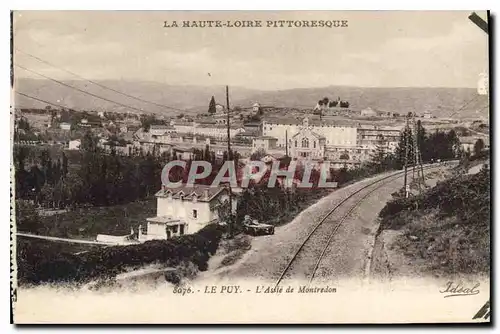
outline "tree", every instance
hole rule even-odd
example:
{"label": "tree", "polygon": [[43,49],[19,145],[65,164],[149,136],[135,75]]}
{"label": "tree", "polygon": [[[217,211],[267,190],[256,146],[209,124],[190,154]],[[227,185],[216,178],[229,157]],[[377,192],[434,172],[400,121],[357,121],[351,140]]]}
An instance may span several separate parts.
{"label": "tree", "polygon": [[[402,131],[400,136],[400,140],[396,149],[395,155],[396,163],[399,169],[403,168],[405,163],[406,157],[407,152],[407,159],[408,165],[412,165],[414,156],[413,149],[413,139],[412,130],[408,127]],[[405,145],[408,145],[408,151],[406,151]]]}
{"label": "tree", "polygon": [[141,120],[141,125],[145,132],[149,132],[151,125],[156,124],[159,122],[154,115],[141,115],[140,122]]}
{"label": "tree", "polygon": [[350,105],[348,101],[340,101],[340,107],[343,108],[349,108],[349,104]]}
{"label": "tree", "polygon": [[212,97],[209,104],[208,112],[209,114],[213,114],[216,113],[216,104],[214,96],[212,96]]}
{"label": "tree", "polygon": [[65,178],[68,172],[68,159],[64,152],[62,154],[62,176]]}
{"label": "tree", "polygon": [[35,208],[32,204],[24,200],[16,200],[15,207],[16,216],[16,220],[17,230],[25,232],[36,233],[39,227],[40,221],[38,213]]}
{"label": "tree", "polygon": [[259,149],[251,154],[250,159],[251,161],[255,161],[260,160],[265,156],[266,156],[266,152],[265,151],[263,148],[259,148]]}
{"label": "tree", "polygon": [[339,159],[344,160],[349,160],[350,156],[349,158],[349,155],[347,151],[345,152],[343,152],[339,157]]}
{"label": "tree", "polygon": [[475,156],[479,156],[484,148],[485,146],[483,139],[479,138],[475,143],[474,146],[474,154]]}

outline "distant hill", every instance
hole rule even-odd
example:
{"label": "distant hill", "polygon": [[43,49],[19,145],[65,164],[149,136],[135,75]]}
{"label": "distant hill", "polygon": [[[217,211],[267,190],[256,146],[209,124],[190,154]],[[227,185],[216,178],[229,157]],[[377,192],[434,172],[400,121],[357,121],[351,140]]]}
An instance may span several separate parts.
{"label": "distant hill", "polygon": [[[437,117],[449,117],[452,113],[474,100],[453,117],[461,118],[478,117],[487,117],[488,109],[488,97],[477,95],[476,89],[470,88],[375,88],[336,86],[320,88],[302,88],[274,91],[262,91],[230,86],[230,106],[250,107],[255,101],[264,106],[313,108],[319,99],[326,97],[333,99],[341,98],[350,102],[351,108],[356,110],[367,108],[404,114],[411,111],[420,114],[427,110]],[[217,102],[225,105],[225,86],[183,86],[171,85],[154,82],[135,82],[115,80],[98,81],[103,85],[136,97],[182,110],[171,110],[135,100],[84,81],[72,80],[65,83],[108,99],[149,112],[171,115],[183,112],[187,114],[206,112],[211,96],[214,95]],[[57,84],[52,81],[20,78],[16,80],[16,89],[20,92],[76,110],[99,110],[140,112],[133,109],[116,105]],[[15,106],[29,108],[44,108],[47,104],[16,95]]]}

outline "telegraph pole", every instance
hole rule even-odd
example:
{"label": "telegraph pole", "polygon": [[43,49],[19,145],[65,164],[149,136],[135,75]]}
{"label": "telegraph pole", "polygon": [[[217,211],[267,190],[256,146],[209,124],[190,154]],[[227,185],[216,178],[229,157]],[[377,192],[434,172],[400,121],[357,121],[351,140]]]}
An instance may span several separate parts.
{"label": "telegraph pole", "polygon": [[226,88],[226,98],[227,116],[227,129],[228,147],[228,159],[231,157],[229,157],[231,149],[230,140],[230,122],[229,107],[230,109],[229,102],[229,90],[227,85]]}
{"label": "telegraph pole", "polygon": [[408,198],[408,194],[409,195],[407,190],[408,186],[407,181],[407,175],[408,155],[408,146],[409,142],[408,138],[409,122],[409,113],[406,118],[406,124],[404,133],[405,139],[405,150],[404,169],[404,186],[405,198]]}
{"label": "telegraph pole", "polygon": [[416,179],[418,183],[420,193],[421,192],[420,175],[420,171],[418,168],[417,163],[419,163],[419,150],[418,137],[418,133],[417,124],[416,124],[414,115],[413,113],[411,120],[413,131],[413,146],[412,144],[413,152],[413,181],[415,181],[415,168],[417,173],[417,177]]}
{"label": "telegraph pole", "polygon": [[285,145],[286,153],[286,157],[288,157],[288,132],[286,129],[285,134]]}
{"label": "telegraph pole", "polygon": [[[226,96],[227,118],[227,131],[228,155],[227,153],[228,161],[232,159],[231,149],[230,138],[230,118],[229,91],[227,84],[226,87]],[[232,205],[233,206],[232,196],[231,181],[230,181],[228,186],[229,194],[229,234],[230,238],[232,238],[234,234]],[[231,179],[231,175],[229,175],[230,177]]]}
{"label": "telegraph pole", "polygon": [[[417,121],[417,125],[416,123],[417,129],[417,142],[418,156],[417,154],[419,165],[422,181],[422,184],[425,188],[425,178],[422,163],[422,153],[420,147],[421,144],[420,143],[418,140],[418,136],[420,129],[420,125],[421,127],[420,121]],[[419,181],[420,183],[420,180]]]}

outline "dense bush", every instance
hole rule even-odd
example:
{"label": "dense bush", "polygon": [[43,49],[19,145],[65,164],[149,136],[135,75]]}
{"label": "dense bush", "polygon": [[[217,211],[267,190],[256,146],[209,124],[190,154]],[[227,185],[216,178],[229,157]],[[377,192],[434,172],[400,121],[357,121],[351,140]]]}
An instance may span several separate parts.
{"label": "dense bush", "polygon": [[414,210],[418,208],[423,208],[427,209],[438,208],[442,216],[456,215],[463,220],[477,219],[479,213],[482,219],[485,214],[489,215],[490,188],[490,170],[485,168],[478,173],[473,175],[463,175],[437,183],[437,185],[422,195],[409,198],[398,198],[387,203],[378,216],[382,218],[386,218],[394,215],[406,210]]}
{"label": "dense bush", "polygon": [[402,228],[402,234],[397,240],[395,246],[408,257],[413,259],[422,264],[421,270],[429,272],[434,276],[464,274],[485,274],[490,271],[490,172],[486,167],[478,173],[473,175],[463,175],[441,182],[420,196],[409,198],[397,198],[387,204],[380,214],[381,220],[379,232],[385,229],[397,230]]}
{"label": "dense bush", "polygon": [[93,250],[78,254],[65,252],[50,242],[34,242],[21,239],[18,242],[17,255],[18,279],[21,284],[37,284],[45,282],[71,282],[84,283],[94,279],[104,279],[113,277],[132,268],[137,268],[149,264],[160,263],[166,266],[175,267],[184,262],[193,262],[201,272],[208,268],[207,262],[210,256],[215,253],[224,232],[222,227],[218,225],[208,225],[195,234],[177,237],[167,240],[159,240],[149,241],[142,244],[123,246],[108,247],[101,250]]}

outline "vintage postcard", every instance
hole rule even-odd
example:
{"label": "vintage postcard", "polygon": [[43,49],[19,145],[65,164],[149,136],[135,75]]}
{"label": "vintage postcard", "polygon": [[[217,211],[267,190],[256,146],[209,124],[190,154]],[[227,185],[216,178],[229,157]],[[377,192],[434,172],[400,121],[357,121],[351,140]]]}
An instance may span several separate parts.
{"label": "vintage postcard", "polygon": [[92,323],[96,324],[306,324],[491,323],[490,289],[491,237],[490,172],[489,11],[12,11],[11,168],[12,311],[14,324]]}

